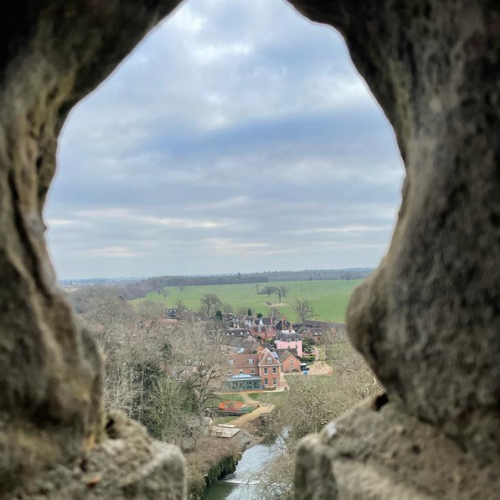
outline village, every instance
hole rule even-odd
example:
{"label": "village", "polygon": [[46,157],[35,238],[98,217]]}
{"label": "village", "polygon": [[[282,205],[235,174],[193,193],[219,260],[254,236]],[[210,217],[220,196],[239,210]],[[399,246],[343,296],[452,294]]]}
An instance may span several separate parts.
{"label": "village", "polygon": [[[261,404],[261,401],[270,401],[266,394],[274,394],[290,390],[287,376],[332,376],[332,369],[321,356],[323,336],[341,335],[345,333],[345,324],[311,320],[304,323],[292,323],[285,318],[270,317],[226,314],[222,317],[225,327],[222,349],[227,363],[227,370],[220,381],[220,389],[217,394],[222,402],[209,414],[220,418],[215,418],[211,430],[212,436],[229,438],[238,433],[241,427],[247,430],[253,431],[252,422],[264,414],[272,412],[274,405],[267,403]],[[223,417],[237,417],[229,423],[217,423],[229,420]]]}
{"label": "village", "polygon": [[[72,296],[76,309],[85,321],[102,351],[106,361],[106,404],[110,410],[122,412],[140,422],[154,437],[179,445],[186,457],[189,490],[193,498],[202,498],[205,490],[226,474],[231,474],[242,456],[251,457],[253,447],[273,457],[273,444],[285,428],[293,429],[287,440],[286,459],[293,457],[293,449],[304,434],[317,431],[331,418],[378,389],[376,381],[348,343],[344,323],[300,317],[298,304],[306,304],[309,299],[303,296],[292,303],[290,315],[283,310],[288,306],[282,301],[274,304],[261,303],[268,308],[267,315],[251,311],[250,300],[240,303],[235,312],[215,294],[205,293],[195,308],[192,299],[188,306],[181,298],[194,291],[179,290],[176,298],[174,292],[163,287],[142,301],[125,301],[120,288],[88,288],[75,291]],[[306,312],[309,316],[318,316],[309,306]],[[167,298],[174,307],[164,304]]]}
{"label": "village", "polygon": [[343,330],[346,325],[319,321],[309,321],[305,324],[292,324],[285,318],[261,317],[225,315],[224,320],[232,325],[226,330],[223,348],[227,356],[227,377],[224,384],[223,389],[231,391],[286,390],[287,386],[285,374],[312,374],[311,369],[315,362],[319,360],[319,352],[315,345],[320,344],[323,333],[329,330]]}

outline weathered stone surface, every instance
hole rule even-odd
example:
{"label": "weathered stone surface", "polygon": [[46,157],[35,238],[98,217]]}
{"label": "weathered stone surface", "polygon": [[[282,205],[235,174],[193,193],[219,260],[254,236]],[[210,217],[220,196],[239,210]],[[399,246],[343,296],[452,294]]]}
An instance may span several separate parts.
{"label": "weathered stone surface", "polygon": [[500,3],[492,0],[448,0],[437,2],[418,0],[341,0],[325,2],[321,0],[290,0],[298,9],[311,19],[337,27],[345,37],[354,62],[382,106],[394,128],[407,170],[401,209],[389,252],[378,269],[355,293],[349,305],[347,324],[351,339],[367,360],[393,399],[397,396],[409,412],[442,429],[485,461],[498,461],[500,454],[500,255],[496,250],[500,241],[500,138]]}
{"label": "weathered stone surface", "polygon": [[184,500],[186,493],[184,459],[179,449],[175,446],[151,440],[143,427],[120,414],[113,414],[108,420],[107,431],[109,438],[68,465],[58,465],[46,473],[38,475],[30,482],[7,496],[5,500],[81,500],[92,498],[119,500],[137,499],[144,500]]}
{"label": "weathered stone surface", "polygon": [[456,444],[430,425],[425,424],[401,411],[395,403],[389,403],[376,412],[374,406],[365,403],[338,420],[327,425],[321,434],[309,436],[302,441],[297,456],[296,482],[295,486],[296,500],[491,500],[498,499],[500,489],[500,477],[497,466],[481,466],[475,456],[460,449]]}
{"label": "weathered stone surface", "polygon": [[57,287],[54,273],[46,250],[42,214],[44,199],[55,169],[55,155],[59,131],[72,106],[98,85],[156,23],[177,5],[178,1],[19,0],[0,3],[0,387],[0,496],[36,471],[77,456],[100,440],[103,428],[101,359],[92,340],[79,323]]}
{"label": "weathered stone surface", "polygon": [[[500,124],[500,6],[496,0],[358,0],[290,0],[307,17],[337,27],[345,37],[355,63],[394,126],[407,171],[398,223],[389,252],[376,273],[355,293],[348,312],[348,333],[388,390],[392,400],[398,398],[406,410],[447,433],[484,463],[498,461],[500,453],[500,274],[500,254],[495,251],[500,238],[500,142],[497,131]],[[100,83],[154,25],[180,2],[176,0],[20,0],[0,3],[0,367],[0,498],[36,471],[75,459],[101,439],[103,432],[101,361],[92,341],[79,324],[57,288],[45,245],[42,212],[45,196],[54,172],[57,137],[70,108]],[[343,459],[329,457],[325,450],[339,450],[312,438],[317,450],[304,443],[300,465],[308,456],[317,466],[318,490],[310,490],[302,498],[331,498],[336,488],[347,498],[370,498],[365,484],[403,485],[398,498],[422,498],[437,491],[424,488],[422,481],[402,475],[395,480],[395,466],[409,468],[410,449],[400,453],[397,465],[384,456],[381,436],[391,443],[392,422],[403,418],[402,428],[412,428],[433,451],[413,458],[420,468],[442,485],[447,469],[439,469],[434,454],[447,464],[453,456],[460,471],[459,450],[431,429],[392,412],[391,405],[380,413],[350,415],[352,440]],[[469,455],[460,455],[475,473],[458,489],[450,478],[446,485],[462,499],[468,490],[488,499],[476,486],[485,484],[483,474]],[[176,459],[155,459],[157,446],[152,444],[141,462],[149,470],[176,468]],[[115,441],[102,442],[89,457],[120,457],[115,449],[127,450]],[[360,457],[362,443],[375,447],[371,457],[353,463],[349,455]],[[423,457],[444,474],[437,476],[424,464]],[[92,495],[107,483],[99,481],[87,490]],[[83,490],[66,490],[67,496],[84,497]],[[60,466],[61,478],[76,473]],[[119,493],[125,498],[134,497],[133,488]],[[389,449],[399,451],[402,440]]]}

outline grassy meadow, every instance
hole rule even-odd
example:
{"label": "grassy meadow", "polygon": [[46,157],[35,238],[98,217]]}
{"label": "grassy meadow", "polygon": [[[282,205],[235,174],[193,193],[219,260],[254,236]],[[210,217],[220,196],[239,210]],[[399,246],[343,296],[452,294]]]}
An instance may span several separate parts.
{"label": "grassy meadow", "polygon": [[189,309],[200,310],[200,299],[206,294],[215,293],[223,303],[229,303],[236,313],[242,306],[246,309],[250,308],[253,314],[261,313],[266,317],[270,307],[278,307],[282,314],[294,321],[299,320],[292,309],[295,298],[308,299],[315,309],[317,320],[340,322],[345,322],[345,315],[348,302],[353,290],[362,280],[337,280],[327,281],[320,281],[274,282],[259,284],[260,288],[270,285],[276,286],[285,285],[291,290],[283,300],[283,304],[278,304],[278,295],[257,295],[256,284],[211,285],[186,287],[182,293],[177,287],[166,287],[170,295],[166,298],[155,292],[150,293],[144,298],[133,300],[132,303],[137,304],[145,300],[150,300],[163,303],[168,307],[174,307],[177,300],[181,299]]}

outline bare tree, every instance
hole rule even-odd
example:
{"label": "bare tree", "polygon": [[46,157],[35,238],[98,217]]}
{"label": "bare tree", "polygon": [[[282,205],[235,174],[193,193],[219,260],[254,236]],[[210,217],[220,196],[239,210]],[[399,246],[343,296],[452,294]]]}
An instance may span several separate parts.
{"label": "bare tree", "polygon": [[89,327],[105,356],[105,390],[107,407],[125,411],[129,416],[138,420],[145,424],[144,411],[147,405],[149,389],[152,375],[159,372],[166,356],[166,328],[173,328],[160,321],[164,314],[164,305],[151,301],[143,302],[136,312],[128,303],[114,297],[110,296],[100,298],[84,316]]}
{"label": "bare tree", "polygon": [[277,289],[277,287],[269,285],[270,286],[265,286],[265,287],[261,289],[260,294],[265,294],[269,296],[270,296],[275,293],[276,293]]}
{"label": "bare tree", "polygon": [[172,347],[171,361],[172,365],[171,370],[192,389],[196,399],[198,411],[202,411],[205,403],[209,398],[213,397],[219,388],[225,360],[222,348],[222,342],[224,338],[224,332],[222,327],[216,323],[206,323],[195,322],[181,325],[173,331],[169,337],[169,342]]}
{"label": "bare tree", "polygon": [[283,285],[276,287],[274,293],[278,295],[279,304],[280,303],[281,303],[283,298],[285,298],[289,291],[289,288]]}
{"label": "bare tree", "polygon": [[183,438],[187,433],[189,420],[191,416],[190,408],[192,405],[192,395],[182,381],[176,380],[162,373],[153,383],[151,394],[150,404],[148,407],[148,415],[153,436],[158,439],[182,446]]}
{"label": "bare tree", "polygon": [[222,312],[225,314],[229,314],[233,313],[233,307],[228,303],[224,303],[222,306]]}
{"label": "bare tree", "polygon": [[108,361],[106,365],[105,404],[107,410],[120,410],[130,416],[133,414],[136,401],[139,394],[139,390],[136,378],[136,374],[132,366],[126,362],[113,365]]}
{"label": "bare tree", "polygon": [[145,301],[141,302],[137,310],[138,317],[142,321],[155,321],[165,316],[166,310],[164,304],[150,300]]}
{"label": "bare tree", "polygon": [[183,284],[179,284],[177,288],[180,290],[181,294],[182,294],[186,287],[187,286]]}
{"label": "bare tree", "polygon": [[279,318],[281,315],[281,313],[279,309],[275,307],[273,307],[268,310],[268,316],[272,318]]}
{"label": "bare tree", "polygon": [[260,498],[272,500],[287,500],[293,498],[293,474],[295,453],[298,441],[307,434],[318,432],[329,422],[334,420],[368,396],[378,393],[381,388],[373,374],[359,354],[355,351],[343,335],[331,335],[332,356],[335,360],[330,377],[300,376],[288,377],[289,390],[287,396],[276,400],[275,409],[266,423],[266,432],[271,436],[276,436],[286,427],[289,432],[286,441],[286,447],[281,448],[281,453],[277,453],[276,458],[266,466],[265,471],[256,478],[259,482]]}
{"label": "bare tree", "polygon": [[161,287],[157,288],[156,292],[160,295],[166,299],[170,294],[170,292],[164,287]]}
{"label": "bare tree", "polygon": [[303,323],[310,319],[315,318],[316,314],[314,309],[310,302],[306,299],[295,299],[295,302],[292,308],[299,318],[302,323]]}
{"label": "bare tree", "polygon": [[205,294],[201,299],[201,311],[209,317],[209,318],[213,316],[217,310],[221,308],[222,303],[216,294]]}
{"label": "bare tree", "polygon": [[188,310],[187,306],[186,306],[182,300],[178,299],[175,304],[176,311],[176,315],[178,319],[183,319],[183,318]]}

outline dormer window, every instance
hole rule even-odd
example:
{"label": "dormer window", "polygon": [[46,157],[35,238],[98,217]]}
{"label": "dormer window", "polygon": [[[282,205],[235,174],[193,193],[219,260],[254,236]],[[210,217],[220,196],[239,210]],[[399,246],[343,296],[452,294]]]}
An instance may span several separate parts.
{"label": "dormer window", "polygon": [[272,358],[268,357],[267,360],[268,363],[271,363],[272,362]]}

